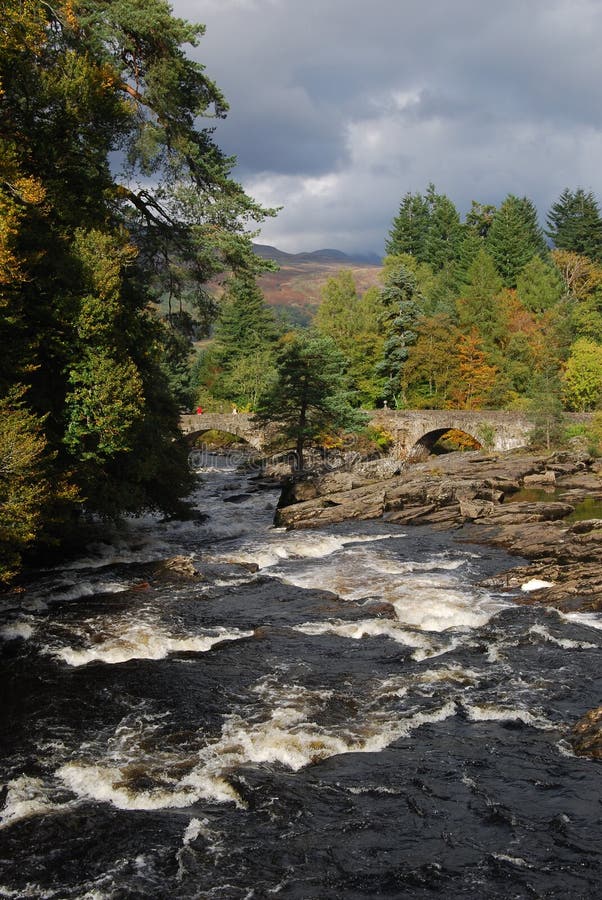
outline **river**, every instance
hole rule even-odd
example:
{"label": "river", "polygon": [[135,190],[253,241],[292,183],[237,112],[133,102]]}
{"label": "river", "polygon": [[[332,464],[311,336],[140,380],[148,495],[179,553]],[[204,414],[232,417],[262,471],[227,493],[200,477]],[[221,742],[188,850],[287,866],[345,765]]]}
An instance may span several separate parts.
{"label": "river", "polygon": [[[573,756],[566,736],[569,725],[600,701],[602,618],[522,606],[479,585],[484,578],[512,564],[504,554],[461,543],[450,534],[373,522],[355,522],[318,531],[284,532],[271,527],[278,491],[238,471],[229,459],[205,458],[193,500],[208,517],[186,522],[164,522],[153,516],[132,520],[68,565],[37,573],[18,604],[5,598],[1,612],[3,713],[0,833],[0,897],[100,900],[135,898],[286,898],[316,900],[373,898],[599,898],[601,881],[601,763]],[[152,578],[154,562],[178,554],[190,556],[203,577],[197,580]]]}

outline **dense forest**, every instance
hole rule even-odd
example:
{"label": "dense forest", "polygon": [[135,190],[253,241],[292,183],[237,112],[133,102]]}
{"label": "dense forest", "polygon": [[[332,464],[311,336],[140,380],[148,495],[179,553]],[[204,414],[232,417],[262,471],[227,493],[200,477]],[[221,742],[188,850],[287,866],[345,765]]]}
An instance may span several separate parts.
{"label": "dense forest", "polygon": [[233,163],[213,141],[213,123],[226,114],[227,102],[200,65],[189,60],[181,47],[197,43],[204,29],[173,17],[167,0],[59,0],[51,5],[37,0],[4,0],[0,25],[0,460],[0,581],[11,578],[29,547],[50,547],[77,531],[82,516],[107,518],[154,508],[173,514],[190,487],[186,450],[178,432],[179,407],[188,376],[191,336],[206,327],[214,305],[204,286],[220,272],[255,273],[262,264],[252,253],[250,230],[269,213],[253,202],[230,176]]}
{"label": "dense forest", "polygon": [[[508,195],[498,207],[474,202],[463,222],[452,201],[430,185],[424,194],[405,194],[387,239],[381,285],[359,295],[351,272],[345,269],[327,281],[311,328],[330,338],[346,359],[346,371],[357,405],[403,407],[524,410],[546,406],[573,411],[591,411],[602,403],[602,216],[592,192],[566,189],[548,212],[546,231],[540,227],[536,208],[528,198]],[[285,324],[277,323],[253,283],[232,284],[222,299],[212,344],[199,357],[194,371],[200,398],[209,406],[224,400],[252,410],[271,379],[275,348]]]}
{"label": "dense forest", "polygon": [[298,329],[267,307],[256,279],[270,264],[253,255],[251,239],[264,217],[275,213],[257,205],[231,177],[234,162],[214,142],[214,122],[227,114],[227,102],[200,64],[192,62],[181,48],[198,43],[204,28],[173,17],[167,0],[58,0],[52,6],[35,0],[5,0],[0,31],[0,402],[0,582],[12,579],[30,549],[51,548],[78,532],[82,518],[109,518],[150,509],[177,514],[191,483],[177,421],[182,409],[249,409],[264,418],[287,406],[301,380],[314,392],[314,435],[328,427],[356,427],[361,406],[528,409],[560,421],[563,410],[590,411],[602,403],[602,217],[593,193],[567,187],[549,211],[544,232],[532,201],[510,194],[498,207],[474,202],[463,222],[453,202],[434,188],[404,195],[388,235],[381,285],[360,294],[349,270],[329,279],[310,329]]}

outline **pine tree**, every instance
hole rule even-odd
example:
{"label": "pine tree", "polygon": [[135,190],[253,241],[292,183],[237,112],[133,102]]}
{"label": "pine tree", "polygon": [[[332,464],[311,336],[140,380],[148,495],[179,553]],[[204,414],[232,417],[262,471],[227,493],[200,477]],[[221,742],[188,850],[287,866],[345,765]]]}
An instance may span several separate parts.
{"label": "pine tree", "polygon": [[425,247],[430,218],[430,206],[428,201],[422,194],[407,192],[402,199],[398,214],[393,220],[386,245],[386,252],[391,255],[410,254],[422,263],[426,260]]}
{"label": "pine tree", "polygon": [[467,285],[462,295],[456,302],[460,324],[465,331],[477,329],[485,345],[491,350],[499,340],[504,330],[503,311],[500,304],[499,296],[503,286],[502,280],[497,273],[493,258],[482,248],[476,255],[467,272]]}
{"label": "pine tree", "polygon": [[559,302],[564,294],[564,286],[558,269],[538,256],[534,256],[523,268],[517,278],[517,292],[519,298],[527,310],[538,313],[545,311]]}
{"label": "pine tree", "polygon": [[536,255],[545,256],[547,252],[543,233],[537,222],[537,213],[531,201],[526,198],[519,198],[513,195],[508,195],[494,216],[486,241],[486,249],[494,260],[499,273],[508,287],[516,287],[519,271]]}
{"label": "pine tree", "polygon": [[346,361],[331,338],[311,332],[289,334],[283,337],[276,358],[276,376],[273,383],[259,398],[255,419],[259,424],[278,423],[282,438],[295,441],[295,464],[301,471],[304,467],[304,452],[307,444],[326,431],[336,429],[356,430],[365,423],[365,415],[351,406],[346,373]]}
{"label": "pine tree", "polygon": [[[260,209],[229,176],[233,162],[213,141],[213,119],[225,116],[227,102],[201,66],[185,57],[183,44],[196,44],[204,29],[173,17],[167,0],[58,0],[53,4],[4,0],[0,33],[0,293],[1,323],[0,396],[6,396],[12,383],[22,384],[24,409],[41,425],[51,490],[70,478],[89,511],[109,516],[151,508],[174,509],[190,485],[185,448],[179,433],[178,406],[165,371],[167,331],[148,303],[165,293],[177,306],[182,289],[204,304],[203,284],[219,270],[255,268],[248,226],[264,217]],[[110,166],[113,153],[121,150],[129,178],[119,179]]]}
{"label": "pine tree", "polygon": [[205,370],[210,373],[211,391],[214,398],[227,400],[243,408],[254,406],[260,393],[273,374],[273,353],[279,333],[273,312],[266,303],[254,277],[248,275],[235,278],[230,281],[220,303],[220,310],[214,333],[214,340],[206,354]]}
{"label": "pine tree", "polygon": [[424,261],[428,263],[436,274],[456,262],[463,235],[458,213],[452,201],[446,196],[435,192],[434,186],[430,185],[427,197],[429,205],[429,216],[428,227],[424,249]]}
{"label": "pine tree", "polygon": [[415,277],[406,267],[400,265],[390,270],[381,295],[384,311],[383,323],[386,335],[382,359],[377,365],[375,373],[384,380],[383,396],[389,404],[398,408],[406,403],[403,370],[409,354],[409,348],[416,342],[418,322],[422,313],[421,306],[423,298],[419,291]]}
{"label": "pine tree", "polygon": [[592,192],[585,192],[581,187],[573,192],[566,188],[550,209],[547,219],[548,228],[546,232],[557,249],[570,251],[587,257],[596,262],[602,262],[602,218],[598,204]]}

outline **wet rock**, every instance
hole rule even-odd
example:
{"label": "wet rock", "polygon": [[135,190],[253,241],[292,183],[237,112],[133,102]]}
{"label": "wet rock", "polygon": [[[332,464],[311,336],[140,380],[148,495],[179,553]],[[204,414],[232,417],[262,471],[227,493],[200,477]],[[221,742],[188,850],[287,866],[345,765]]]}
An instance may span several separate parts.
{"label": "wet rock", "polygon": [[[526,603],[545,603],[564,610],[602,610],[602,522],[596,519],[574,523],[565,521],[574,509],[574,503],[565,501],[602,493],[602,478],[598,468],[587,454],[572,455],[566,452],[543,456],[521,451],[493,456],[476,453],[450,454],[407,467],[397,476],[374,481],[366,479],[357,471],[346,473],[344,478],[325,477],[306,480],[306,500],[297,503],[290,493],[277,511],[276,524],[289,528],[308,528],[356,519],[380,518],[402,525],[428,525],[435,528],[461,530],[467,541],[494,545],[533,562],[528,574],[519,568],[516,575],[508,573],[507,585],[513,588],[534,577],[553,584],[519,598]],[[525,484],[556,487],[553,499],[537,502],[502,502]],[[558,491],[559,480],[572,487],[565,494]]]}
{"label": "wet rock", "polygon": [[602,705],[598,708],[591,710],[580,719],[573,728],[570,739],[574,752],[579,755],[591,757],[595,759],[602,759]]}
{"label": "wet rock", "polygon": [[201,576],[199,572],[195,567],[191,557],[181,555],[163,560],[157,567],[154,572],[154,577],[159,578],[165,577],[190,578],[200,578]]}
{"label": "wet rock", "polygon": [[524,476],[524,483],[525,487],[537,485],[554,485],[556,481],[556,473],[551,470],[546,470],[543,472]]}

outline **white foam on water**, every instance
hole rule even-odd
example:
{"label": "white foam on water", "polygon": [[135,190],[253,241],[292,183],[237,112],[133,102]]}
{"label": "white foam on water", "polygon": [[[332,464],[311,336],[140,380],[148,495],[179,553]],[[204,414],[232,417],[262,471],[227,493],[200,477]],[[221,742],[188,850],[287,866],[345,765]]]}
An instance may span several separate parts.
{"label": "white foam on water", "polygon": [[47,608],[48,602],[61,602],[81,599],[99,594],[110,593],[118,593],[126,591],[131,587],[131,583],[112,580],[110,581],[100,579],[96,580],[85,579],[74,581],[63,582],[45,590],[44,595],[45,601],[35,596],[30,602],[34,603],[40,601],[44,605],[40,608]]}
{"label": "white foam on water", "polygon": [[506,721],[521,722],[526,725],[542,730],[554,730],[556,726],[542,716],[538,716],[526,709],[518,707],[504,707],[494,704],[479,705],[467,703],[462,703],[470,721],[476,722],[491,721]]}
{"label": "white foam on water", "polygon": [[522,858],[510,856],[506,854],[496,853],[492,853],[493,858],[494,858],[504,862],[507,862],[515,866],[522,868],[532,868],[532,864],[529,863]]}
{"label": "white foam on water", "polygon": [[59,808],[51,799],[47,788],[41,779],[23,775],[9,782],[7,786],[5,805],[0,814],[0,828],[5,828],[21,820],[51,812]]}
{"label": "white foam on water", "polygon": [[18,639],[29,640],[34,633],[34,628],[28,622],[22,621],[16,621],[2,627],[0,630],[0,638],[6,641]]}
{"label": "white foam on water", "polygon": [[268,568],[288,559],[324,559],[353,544],[373,543],[403,536],[398,534],[352,535],[343,536],[318,532],[284,532],[279,528],[272,531],[283,537],[278,540],[271,539],[271,534],[266,535],[266,539],[262,543],[245,547],[242,551],[228,554],[227,560],[232,562],[257,564],[260,569]]}
{"label": "white foam on water", "polygon": [[89,765],[79,762],[71,762],[61,767],[55,774],[65,786],[79,797],[109,803],[119,809],[138,810],[152,810],[187,807],[201,799],[223,802],[238,800],[238,796],[228,783],[217,778],[199,780],[193,785],[187,785],[183,782],[171,789],[168,787],[149,790],[136,790],[130,786],[127,770],[103,765]]}
{"label": "white foam on water", "polygon": [[[200,820],[193,818],[189,823],[184,833],[183,840],[183,845],[188,845],[199,837],[199,835],[203,833],[204,827]],[[205,825],[208,823],[205,819]]]}
{"label": "white foam on water", "polygon": [[[400,699],[405,693],[405,689],[383,691],[383,684],[373,685],[363,709],[346,725],[323,726],[315,723],[316,714],[332,697],[332,691],[314,691],[299,685],[279,684],[272,676],[259,681],[254,690],[265,703],[254,720],[236,713],[224,718],[221,735],[204,746],[189,758],[190,770],[182,775],[182,759],[176,748],[162,749],[165,745],[158,741],[154,754],[149,750],[148,729],[156,727],[145,722],[141,731],[126,725],[110,744],[109,754],[103,760],[74,759],[59,768],[55,774],[58,780],[79,798],[107,802],[120,809],[151,810],[173,807],[187,807],[199,801],[232,802],[242,809],[246,805],[228,779],[229,773],[251,763],[284,765],[292,772],[338,754],[358,752],[380,752],[393,742],[425,724],[438,722],[456,714],[456,704],[450,701],[437,708],[425,710],[400,710]],[[185,845],[201,832],[193,819],[185,833]],[[146,786],[141,790],[135,783],[142,774]]]}
{"label": "white foam on water", "polygon": [[322,622],[308,622],[295,626],[293,630],[312,636],[331,634],[354,640],[360,640],[367,637],[387,637],[405,646],[417,648],[418,653],[413,653],[412,657],[418,660],[448,652],[451,648],[436,641],[427,636],[405,629],[397,621],[384,619],[373,618],[353,621],[335,620],[330,620]]}
{"label": "white foam on water", "polygon": [[453,572],[463,563],[440,556],[432,557],[424,561],[398,562],[376,547],[347,547],[327,561],[307,561],[294,567],[283,566],[270,573],[284,582],[300,587],[328,590],[345,600],[358,602],[375,597],[392,605],[398,621],[406,626],[428,632],[441,632],[453,629],[465,631],[482,626],[501,610],[511,604],[484,592],[471,589]]}
{"label": "white foam on water", "polygon": [[551,634],[543,625],[534,625],[529,630],[530,633],[541,637],[547,642],[558,646],[565,649],[597,649],[599,645],[584,641],[577,641],[566,638],[558,638]]}
{"label": "white foam on water", "polygon": [[521,590],[524,592],[530,592],[536,590],[547,588],[554,586],[554,583],[534,578],[526,582],[521,585]]}
{"label": "white foam on water", "polygon": [[163,659],[172,653],[183,652],[207,652],[217,644],[227,641],[233,641],[252,636],[253,632],[217,627],[199,635],[175,636],[153,623],[145,622],[137,622],[126,626],[86,649],[77,649],[66,647],[51,651],[54,656],[73,666],[80,666],[95,662],[102,662],[108,664],[118,664],[133,659]]}
{"label": "white foam on water", "polygon": [[577,612],[567,613],[557,612],[561,617],[569,622],[584,625],[598,630],[602,630],[602,615],[599,613],[583,613]]}

